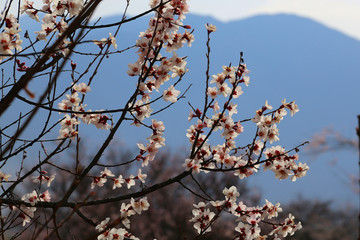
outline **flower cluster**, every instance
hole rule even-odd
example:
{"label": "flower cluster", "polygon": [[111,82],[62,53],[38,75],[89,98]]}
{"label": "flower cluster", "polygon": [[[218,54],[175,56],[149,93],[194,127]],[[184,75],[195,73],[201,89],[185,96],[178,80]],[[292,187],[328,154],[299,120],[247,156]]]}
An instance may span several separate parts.
{"label": "flower cluster", "polygon": [[82,0],[43,0],[43,5],[40,10],[40,8],[35,8],[34,6],[34,2],[27,0],[23,0],[23,1],[20,8],[21,14],[25,13],[34,20],[39,21],[39,17],[37,13],[42,12],[50,14],[55,17],[58,16],[64,16],[68,14],[70,18],[71,18],[80,13],[84,5],[84,1]]}
{"label": "flower cluster", "polygon": [[272,143],[279,140],[278,134],[278,129],[276,123],[279,123],[287,113],[286,109],[289,109],[291,112],[291,116],[292,116],[299,111],[298,107],[295,103],[295,100],[290,103],[286,103],[286,99],[284,99],[281,106],[274,112],[272,114],[264,115],[265,110],[271,110],[272,106],[266,101],[264,106],[260,109],[256,111],[256,114],[252,121],[255,122],[258,127],[258,131],[257,133],[258,137],[264,141],[270,140],[268,141]]}
{"label": "flower cluster", "polygon": [[84,3],[84,1],[82,0],[56,0],[50,1],[52,0],[46,0],[46,1],[49,7],[52,1],[54,3],[53,10],[54,8],[54,13],[58,15],[65,15],[63,14],[67,11],[69,14],[69,16],[70,18],[78,14],[79,14],[83,7]]}
{"label": "flower cluster", "polygon": [[0,63],[2,61],[1,60],[7,57],[6,55],[13,55],[13,51],[15,48],[18,52],[22,50],[21,44],[22,44],[19,33],[22,30],[18,27],[20,26],[17,20],[13,14],[8,14],[5,19],[0,15],[0,22],[5,20],[5,25],[4,29],[0,34],[0,54],[2,54],[2,56],[0,56]]}
{"label": "flower cluster", "polygon": [[149,118],[153,110],[150,108],[150,104],[146,103],[139,99],[132,106],[132,110],[131,108],[130,112],[134,117],[135,115],[133,125],[138,126],[138,127],[141,126],[141,122],[146,118]]}
{"label": "flower cluster", "polygon": [[39,195],[34,189],[33,192],[23,195],[22,200],[25,202],[29,203],[33,206],[39,201],[45,201],[49,202],[51,198],[49,192],[47,190],[43,193]]}
{"label": "flower cluster", "polygon": [[[73,138],[77,135],[76,126],[81,123],[78,119],[87,124],[91,124],[95,125],[99,129],[103,129],[107,130],[110,129],[110,125],[106,122],[109,120],[109,117],[105,115],[93,113],[89,114],[84,114],[74,113],[70,115],[65,113],[65,117],[61,120],[60,125],[61,123],[61,129],[59,130],[59,134],[58,138]],[[72,89],[72,93],[66,95],[66,99],[63,99],[58,105],[59,109],[72,111],[77,112],[85,112],[84,107],[87,105],[83,105],[80,96],[79,98],[79,93],[84,95],[92,89],[84,83],[80,83],[74,85]],[[92,112],[91,110],[88,110],[87,113]]]}
{"label": "flower cluster", "polygon": [[215,25],[209,24],[207,23],[205,26],[208,32],[208,33],[215,32],[217,30]]}
{"label": "flower cluster", "polygon": [[190,222],[195,222],[193,226],[198,232],[200,234],[208,232],[212,231],[211,230],[211,222],[213,219],[215,215],[216,214],[212,212],[207,208],[205,208],[206,206],[207,205],[203,202],[199,202],[198,204],[194,204],[192,205],[196,208],[192,210],[192,214],[194,215],[192,219],[190,219]]}
{"label": "flower cluster", "polygon": [[[37,39],[47,41],[47,38],[50,34],[58,32],[58,34],[62,34],[68,28],[68,24],[67,23],[63,17],[59,20],[57,20],[57,15],[56,15],[52,13],[47,13],[49,14],[45,14],[42,20],[41,29],[40,31],[35,32],[37,35]],[[65,56],[68,52],[64,52]],[[62,47],[63,47],[66,42],[64,42]],[[62,50],[65,51],[67,50]]]}
{"label": "flower cluster", "polygon": [[[20,9],[20,14],[27,14],[31,18],[40,23],[39,13],[43,13],[41,26],[41,31],[34,31],[37,35],[36,40],[42,40],[47,41],[47,37],[51,35],[51,39],[57,32],[58,36],[65,32],[68,27],[68,23],[72,18],[80,13],[84,6],[84,0],[43,0],[43,5],[39,7],[34,6],[34,2],[27,0],[23,0]],[[62,54],[63,56],[67,56],[69,52],[68,47],[69,41],[65,39],[58,47],[58,52]]]}
{"label": "flower cluster", "polygon": [[[209,224],[214,217],[224,211],[225,211],[237,217],[237,221],[239,222],[235,228],[237,233],[234,239],[244,239],[248,240],[255,239],[265,239],[269,236],[274,235],[276,238],[279,233],[284,237],[288,235],[293,235],[297,230],[301,229],[301,222],[295,223],[294,218],[291,214],[283,222],[277,223],[271,223],[268,219],[278,217],[278,213],[283,211],[279,203],[275,205],[267,200],[264,201],[266,202],[263,206],[251,207],[246,206],[242,201],[237,202],[237,199],[240,195],[235,186],[223,189],[223,192],[225,199],[221,201],[210,201],[210,205],[217,209],[217,214],[213,213],[205,206],[209,205],[202,202],[196,205],[194,204],[195,209],[192,212],[194,216],[190,221],[195,222],[194,227],[198,232],[200,234],[211,231],[210,224]],[[259,226],[260,221],[271,225],[275,229],[267,235],[261,235],[261,230]]]}
{"label": "flower cluster", "polygon": [[113,191],[117,188],[121,188],[124,183],[128,184],[127,185],[128,190],[129,189],[133,186],[135,186],[135,180],[138,180],[144,183],[147,176],[146,174],[143,174],[141,169],[138,169],[138,173],[137,176],[132,175],[132,174],[127,178],[122,178],[124,177],[120,174],[118,178],[113,178],[116,176],[109,169],[105,168],[102,172],[101,170],[99,177],[93,177],[93,180],[91,184],[91,188],[92,190],[95,186],[102,187],[103,187],[109,178],[113,181]]}
{"label": "flower cluster", "polygon": [[23,226],[25,226],[28,222],[29,224],[31,220],[34,216],[35,210],[36,212],[36,207],[27,207],[23,205],[20,206],[20,211],[21,211],[19,215],[19,217],[23,219]]}
{"label": "flower cluster", "polygon": [[296,231],[301,229],[302,227],[301,222],[295,223],[294,218],[294,217],[291,213],[290,215],[289,213],[288,218],[285,219],[284,222],[277,224],[273,224],[273,226],[274,230],[268,235],[275,235],[276,238],[278,234],[284,236],[282,237],[286,237],[288,235],[292,236]]}
{"label": "flower cluster", "polygon": [[[22,219],[23,219],[23,226],[25,226],[28,222],[29,224],[31,220],[34,216],[34,214],[37,209],[38,208],[34,207],[37,202],[50,202],[51,198],[50,194],[47,189],[44,193],[39,194],[34,190],[30,193],[24,194],[21,199],[23,202],[28,203],[32,206],[30,207],[24,205],[20,205],[20,209],[19,207],[20,212],[18,216]],[[13,206],[10,207],[11,211],[17,209]]]}
{"label": "flower cluster", "polygon": [[[33,217],[36,210],[35,204],[40,201],[41,202],[50,202],[51,198],[50,194],[47,189],[44,193],[39,193],[34,190],[30,193],[27,193],[22,196],[21,200],[26,203],[30,203],[31,207],[21,204],[19,210],[20,212],[18,216],[20,218],[23,220],[23,226],[30,222]],[[41,171],[39,176],[35,177],[33,177],[33,182],[36,183],[47,183],[47,187],[50,187],[51,182],[55,179],[55,174],[50,176],[50,177],[46,175],[48,173],[45,171]],[[8,181],[8,179],[11,175],[4,173],[0,171],[0,184],[3,180]],[[9,209],[12,211],[18,209],[14,206],[9,205]]]}
{"label": "flower cluster", "polygon": [[57,174],[52,174],[51,176],[45,175],[48,173],[45,171],[40,171],[40,175],[39,176],[35,176],[31,178],[33,179],[33,183],[39,183],[43,184],[46,183],[48,188],[49,186],[50,188],[51,182],[55,179],[55,175]]}
{"label": "flower cluster", "polygon": [[272,110],[272,106],[266,101],[264,106],[260,109],[256,111],[256,116],[251,120],[256,123],[258,129],[257,130],[256,140],[251,149],[253,153],[260,156],[259,154],[264,153],[267,160],[265,160],[263,166],[264,170],[270,170],[274,172],[277,179],[287,179],[289,176],[293,182],[298,178],[305,176],[308,169],[310,168],[304,163],[295,164],[295,161],[298,160],[298,154],[290,155],[288,153],[282,146],[274,146],[265,149],[265,143],[268,142],[272,143],[279,140],[279,131],[276,124],[280,122],[287,113],[289,109],[292,117],[299,110],[294,100],[288,104],[284,98],[280,107],[274,111],[265,114],[265,110]]}
{"label": "flower cluster", "polygon": [[[230,99],[235,98],[242,93],[241,87],[237,84],[242,83],[249,84],[249,78],[246,74],[249,72],[245,64],[238,67],[239,68],[223,66],[223,72],[212,76],[211,83],[216,83],[216,87],[208,87],[207,95],[213,99],[210,103],[208,108],[213,108],[215,113],[211,118],[203,117],[203,113],[198,108],[195,112],[191,111],[188,119],[198,118],[197,123],[190,126],[186,134],[191,144],[202,148],[197,150],[197,154],[192,158],[186,159],[184,166],[187,170],[191,170],[198,173],[202,171],[206,172],[212,169],[232,169],[235,175],[242,179],[251,175],[257,171],[256,165],[260,165],[260,160],[263,152],[268,160],[263,161],[264,170],[269,169],[275,172],[276,178],[285,179],[291,176],[292,181],[304,176],[309,168],[306,164],[301,163],[297,164],[294,162],[299,159],[297,154],[291,156],[280,146],[273,147],[265,149],[266,142],[272,143],[279,140],[279,131],[276,124],[280,122],[287,113],[287,109],[291,111],[291,116],[300,110],[294,101],[289,103],[284,98],[280,107],[273,112],[265,113],[268,110],[272,110],[272,106],[266,101],[264,106],[260,109],[256,111],[255,117],[251,119],[257,126],[257,132],[253,143],[243,155],[235,155],[235,138],[244,130],[239,121],[235,122],[232,118],[233,114],[237,113],[237,104],[229,101],[225,101],[222,113],[217,111],[220,109],[218,102],[214,99],[221,95]],[[225,141],[223,145],[211,146],[207,141],[207,135],[205,134],[205,128],[215,131],[222,130],[221,136]],[[228,79],[230,86],[226,83]],[[253,158],[257,155],[257,159]]]}
{"label": "flower cluster", "polygon": [[160,147],[165,146],[165,138],[163,137],[163,133],[165,129],[165,127],[162,121],[158,121],[154,119],[152,119],[152,124],[150,128],[152,129],[152,133],[150,137],[146,138],[150,141],[146,145],[146,146],[140,143],[136,144],[140,150],[140,151],[139,155],[135,158],[139,161],[143,160],[142,165],[143,167],[148,165],[148,162],[154,160],[155,156],[157,153]]}
{"label": "flower cluster", "polygon": [[116,40],[114,36],[110,33],[109,34],[109,38],[102,38],[102,39],[98,41],[99,40],[94,40],[93,43],[99,46],[100,49],[103,49],[106,44],[111,45],[116,49],[117,47]]}
{"label": "flower cluster", "polygon": [[[243,82],[248,86],[250,78],[247,74],[251,71],[247,70],[246,63],[237,67],[223,66],[223,72],[212,76],[210,83],[216,83],[216,86],[212,87],[208,87],[207,94],[213,99],[217,98],[218,95],[222,95],[226,97],[231,94],[233,98],[237,98],[243,93],[242,88],[237,84]],[[230,83],[230,86],[227,84]]]}
{"label": "flower cluster", "polygon": [[[136,213],[140,215],[142,211],[147,211],[150,205],[147,200],[147,197],[145,197],[136,201],[136,200],[132,198],[129,204],[122,203],[120,211],[120,215],[119,219],[120,219],[122,224],[128,229],[130,228],[130,222],[129,217]],[[120,239],[118,240],[127,239],[138,239],[130,233],[124,228],[113,228],[108,226],[110,219],[109,216],[94,228],[100,233],[97,239],[100,240],[107,240]]]}
{"label": "flower cluster", "polygon": [[298,160],[298,154],[288,155],[284,148],[280,146],[275,146],[265,149],[264,153],[267,159],[263,165],[264,170],[270,170],[274,172],[276,178],[280,179],[286,179],[290,177],[292,181],[296,181],[296,179],[305,176],[309,168],[306,163],[302,163],[296,164],[295,161]]}
{"label": "flower cluster", "polygon": [[[186,30],[183,34],[177,31],[181,28],[189,29],[191,26],[184,26],[182,22],[188,10],[187,2],[184,0],[182,1],[171,1],[163,5],[158,8],[154,17],[150,20],[149,27],[145,32],[141,32],[139,36],[140,38],[136,43],[139,57],[137,61],[128,65],[129,69],[127,72],[129,76],[139,76],[142,78],[138,86],[139,93],[142,97],[142,101],[136,103],[137,106],[149,102],[149,96],[155,88],[157,91],[161,86],[171,78],[182,77],[187,71],[185,58],[178,57],[175,51],[182,47],[186,42],[189,47],[194,40],[193,35]],[[165,101],[176,102],[180,92],[171,85],[168,89],[163,91],[163,98]],[[171,59],[161,55],[160,50],[164,45],[167,51],[173,54]],[[162,1],[150,1],[150,7],[154,8],[159,5]],[[151,64],[155,60],[159,62],[156,64]]]}
{"label": "flower cluster", "polygon": [[[184,165],[187,171],[191,169],[196,172],[204,171],[206,172],[205,168],[209,169],[213,169],[217,166],[231,168],[239,168],[249,163],[240,156],[231,155],[229,152],[235,148],[235,140],[239,134],[243,132],[244,128],[239,121],[234,121],[232,117],[237,113],[237,105],[229,100],[239,97],[243,92],[239,84],[243,83],[247,86],[249,82],[248,70],[246,64],[242,64],[237,67],[223,66],[223,71],[217,75],[213,75],[210,83],[216,83],[215,87],[208,87],[207,91],[207,95],[212,99],[207,107],[214,109],[214,115],[210,118],[206,117],[199,109],[190,112],[189,119],[197,118],[197,123],[191,125],[186,134],[191,144],[199,148],[193,158],[186,159]],[[226,141],[223,145],[211,146],[207,141],[208,136],[204,134],[207,127],[210,133],[213,131],[222,130],[221,136]],[[214,100],[220,95],[229,99],[223,106],[223,111],[219,112],[220,108],[218,101]],[[246,175],[251,175],[250,170]],[[242,175],[238,177],[242,178]]]}

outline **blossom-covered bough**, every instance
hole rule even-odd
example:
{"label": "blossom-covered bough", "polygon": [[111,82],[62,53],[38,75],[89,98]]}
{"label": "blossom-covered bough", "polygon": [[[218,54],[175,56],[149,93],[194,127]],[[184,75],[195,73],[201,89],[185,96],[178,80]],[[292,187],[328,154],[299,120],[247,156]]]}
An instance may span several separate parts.
{"label": "blossom-covered bough", "polygon": [[[295,180],[305,176],[309,166],[299,162],[297,152],[304,143],[289,150],[272,144],[280,140],[277,126],[290,111],[291,116],[299,110],[294,101],[288,102],[284,99],[275,110],[267,101],[252,118],[237,119],[237,108],[244,90],[250,83],[249,73],[241,52],[239,64],[223,66],[220,72],[210,77],[210,35],[216,31],[216,27],[209,24],[205,26],[208,36],[207,65],[203,107],[190,105],[188,120],[192,123],[186,133],[190,146],[188,157],[183,163],[184,171],[162,182],[148,184],[146,171],[156,159],[159,149],[165,146],[165,123],[153,117],[158,113],[164,111],[185,96],[187,89],[182,93],[176,88],[188,71],[186,57],[177,55],[176,51],[186,45],[190,47],[194,39],[192,27],[183,23],[188,9],[187,0],[150,0],[150,10],[132,18],[126,18],[126,11],[131,1],[127,1],[121,21],[108,24],[90,23],[90,17],[101,0],[43,0],[42,4],[22,0],[15,14],[10,11],[15,1],[9,1],[1,13],[0,56],[3,69],[0,106],[1,122],[0,130],[1,156],[0,180],[2,185],[1,202],[1,231],[3,239],[10,231],[16,239],[29,230],[33,238],[51,239],[55,236],[61,239],[58,232],[66,221],[75,214],[93,226],[97,233],[90,239],[138,239],[130,232],[131,216],[149,210],[148,194],[197,174],[219,174],[216,172],[233,172],[234,178],[245,179],[261,169],[273,171],[276,178]],[[237,222],[234,232],[234,239],[278,239],[295,233],[302,226],[291,214],[285,219],[276,219],[282,210],[279,203],[273,204],[266,199],[264,206],[245,206],[235,185],[223,188],[223,199],[215,199],[204,192],[203,202],[195,203],[189,218],[198,234],[197,239],[211,233],[211,226],[224,214],[234,215]],[[138,56],[136,61],[128,64],[126,72],[129,81],[135,81],[136,85],[127,101],[122,102],[122,108],[91,111],[86,102],[88,94],[96,94],[96,89],[92,89],[93,82],[97,80],[98,70],[107,58],[136,48]],[[123,126],[133,125],[149,132],[146,142],[136,144],[139,150],[132,159],[113,164],[107,163],[103,156],[119,128]],[[121,26],[153,12],[146,30],[140,34],[134,46],[118,50],[117,40]],[[92,125],[99,131],[106,131],[107,135],[99,148],[89,161],[80,161],[81,128]],[[81,210],[86,207],[115,203],[120,203],[116,218],[93,219]],[[56,175],[63,173],[71,175],[64,194],[56,199],[51,196],[51,188],[56,182]],[[255,126],[254,138],[245,146],[238,146],[236,140],[244,130],[244,124]],[[75,148],[73,168],[63,167],[56,157]],[[39,31],[29,32],[21,29],[21,21],[39,21]],[[89,39],[89,33],[110,28],[115,30],[102,39]],[[96,190],[109,185],[114,194],[103,198],[93,196]],[[44,122],[37,125],[36,133],[27,133],[37,114],[45,116]],[[46,82],[40,94],[34,94],[30,84],[39,80]],[[84,182],[88,185],[86,198],[79,198],[76,192]],[[56,213],[63,208],[71,209],[66,219],[57,220]],[[27,107],[15,116],[10,113],[15,111],[13,104],[23,104]],[[28,161],[27,152],[39,155],[35,162]],[[75,61],[75,55],[87,56],[87,63]],[[37,187],[29,192],[24,184],[30,181]],[[272,231],[262,232],[260,227],[265,224],[272,226]],[[77,50],[81,45],[88,45],[93,51]],[[136,172],[120,171],[125,165]],[[14,162],[21,166],[13,171]],[[161,107],[153,110],[154,103]]]}

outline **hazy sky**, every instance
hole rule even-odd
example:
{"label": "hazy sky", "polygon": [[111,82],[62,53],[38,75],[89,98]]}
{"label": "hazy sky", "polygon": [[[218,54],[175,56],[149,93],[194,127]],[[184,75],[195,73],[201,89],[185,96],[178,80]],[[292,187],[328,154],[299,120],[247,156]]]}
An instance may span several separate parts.
{"label": "hazy sky", "polygon": [[[240,19],[259,14],[265,14],[288,13],[311,18],[327,26],[335,29],[347,34],[360,40],[360,0],[220,0],[189,0],[191,13],[205,15],[210,15],[219,20],[227,21]],[[117,14],[123,11],[126,0],[104,0],[101,4],[100,8],[96,13],[97,16],[104,16]],[[132,15],[148,9],[148,4],[149,0],[131,0],[131,4],[128,13]],[[36,6],[41,6],[42,0],[33,0]],[[0,9],[2,10],[6,1],[0,0]]]}

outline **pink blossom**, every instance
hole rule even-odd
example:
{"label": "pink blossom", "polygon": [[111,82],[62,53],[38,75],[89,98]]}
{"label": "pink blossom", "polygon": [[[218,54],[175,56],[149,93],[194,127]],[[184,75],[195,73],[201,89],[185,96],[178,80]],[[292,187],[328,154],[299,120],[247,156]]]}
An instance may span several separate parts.
{"label": "pink blossom", "polygon": [[180,91],[176,90],[172,84],[167,90],[164,90],[163,94],[163,98],[165,101],[169,101],[173,103],[176,102],[177,102],[177,97],[180,93]]}

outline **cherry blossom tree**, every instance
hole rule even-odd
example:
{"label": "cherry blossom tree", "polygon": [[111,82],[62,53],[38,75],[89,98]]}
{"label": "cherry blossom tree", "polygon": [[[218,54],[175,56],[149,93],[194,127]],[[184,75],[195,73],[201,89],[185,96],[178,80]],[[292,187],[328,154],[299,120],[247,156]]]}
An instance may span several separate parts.
{"label": "cherry blossom tree", "polygon": [[[0,110],[1,118],[1,167],[0,178],[2,186],[1,201],[1,228],[2,238],[19,238],[27,231],[31,231],[32,239],[67,238],[58,234],[63,226],[75,216],[88,224],[96,233],[88,239],[138,239],[132,232],[132,219],[152,209],[148,199],[164,188],[177,183],[202,200],[193,203],[193,209],[187,214],[197,234],[195,239],[210,236],[215,223],[221,220],[220,215],[227,215],[237,221],[232,233],[232,239],[280,239],[294,234],[302,226],[291,213],[279,219],[280,203],[272,203],[265,199],[262,205],[250,206],[241,199],[241,193],[236,185],[229,185],[220,189],[221,195],[208,193],[208,189],[199,184],[196,191],[181,184],[187,178],[195,182],[198,175],[204,177],[230,173],[235,179],[246,179],[261,169],[272,171],[277,179],[294,181],[306,175],[309,166],[298,161],[298,150],[304,144],[288,149],[274,143],[280,140],[277,126],[289,112],[292,117],[299,110],[294,101],[283,100],[275,109],[266,101],[254,115],[239,120],[237,106],[250,83],[249,71],[241,53],[237,65],[229,64],[218,68],[216,74],[210,75],[210,36],[216,33],[216,27],[208,23],[204,28],[207,33],[206,77],[202,97],[204,106],[196,106],[189,102],[189,128],[185,134],[189,141],[189,149],[179,171],[175,174],[154,182],[147,181],[147,174],[156,160],[159,150],[165,147],[166,123],[155,117],[159,112],[171,111],[177,101],[183,100],[188,91],[179,92],[179,88],[188,71],[186,56],[179,56],[177,51],[185,46],[190,47],[195,38],[190,23],[186,23],[186,14],[189,10],[186,0],[150,1],[149,10],[131,18],[127,17],[128,0],[122,16],[116,21],[104,25],[100,19],[93,21],[91,17],[101,0],[44,0],[42,5],[26,0],[21,1],[9,0],[1,14],[0,52],[2,75]],[[107,93],[99,92],[93,87],[98,79],[98,71],[107,59],[117,55],[125,55],[131,49],[136,49],[137,60],[129,63],[122,77],[134,82],[134,89],[126,89],[130,96],[121,103],[123,107],[110,109],[105,106],[93,112],[87,102],[90,94],[98,94],[99,98]],[[137,143],[137,154],[112,164],[104,157],[120,128],[133,125],[149,133],[144,142]],[[139,38],[133,45],[118,49],[120,27],[152,13],[147,29],[139,33]],[[91,128],[107,133],[105,138],[93,155],[83,159],[81,149],[84,129]],[[95,219],[85,210],[91,207],[106,206],[116,203],[118,208],[115,215]],[[238,145],[235,140],[246,129],[255,133],[246,145]],[[59,158],[67,151],[74,151],[71,168],[62,165]],[[20,28],[25,21],[39,22],[39,31],[31,32]],[[106,29],[114,30],[100,39],[91,39],[91,33]],[[61,196],[53,196],[50,187],[55,185],[65,190]],[[40,94],[35,94],[30,85],[34,82],[41,82]],[[57,175],[68,174],[66,183],[57,182]],[[25,188],[25,183],[31,181],[38,187],[32,189]],[[271,225],[272,231],[262,231],[262,225]],[[83,46],[96,47],[96,50],[87,51]],[[37,157],[36,161],[29,160],[28,153]],[[68,210],[67,215],[58,216],[64,209]],[[85,56],[82,61],[76,61],[76,56]],[[43,122],[39,120],[38,116],[44,117]],[[15,15],[10,9],[17,9]]]}

